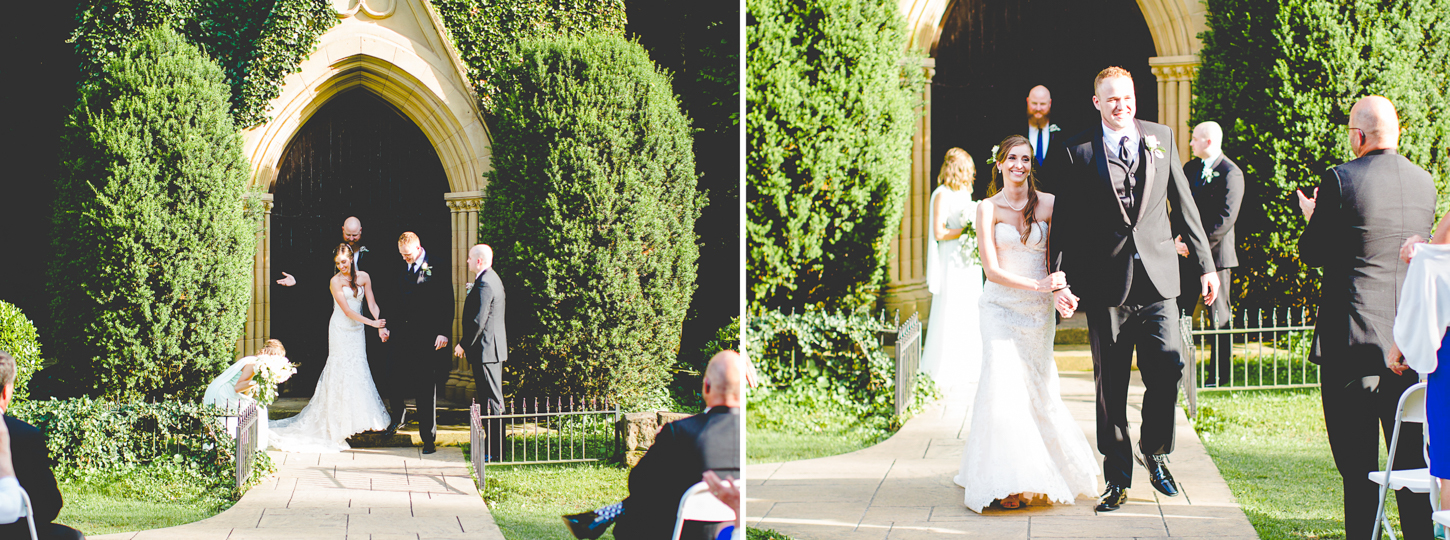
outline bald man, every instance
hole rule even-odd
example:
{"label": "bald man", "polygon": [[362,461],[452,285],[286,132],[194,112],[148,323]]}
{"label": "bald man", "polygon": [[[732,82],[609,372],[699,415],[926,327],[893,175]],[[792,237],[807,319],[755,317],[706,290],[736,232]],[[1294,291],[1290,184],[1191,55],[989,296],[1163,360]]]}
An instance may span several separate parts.
{"label": "bald man", "polygon": [[[505,291],[500,279],[492,269],[493,251],[487,244],[476,244],[468,252],[468,267],[475,275],[468,288],[462,311],[462,331],[459,343],[455,345],[454,355],[469,360],[476,383],[476,401],[484,407],[486,414],[502,414],[502,365],[508,354],[505,324]],[[486,458],[501,457],[503,435],[501,420],[491,420],[487,427],[488,449],[485,453]]]}
{"label": "bald man", "polygon": [[[679,501],[690,486],[703,481],[703,472],[713,470],[720,478],[737,478],[741,464],[740,443],[741,415],[748,364],[738,352],[726,350],[715,354],[708,364],[702,386],[706,412],[667,424],[660,429],[653,444],[629,475],[630,496],[620,503],[591,512],[564,517],[576,538],[599,538],[617,515],[615,537],[621,539],[651,539],[671,537]],[[711,523],[687,521],[681,539],[713,539],[719,530],[734,522]]]}
{"label": "bald man", "polygon": [[[1231,269],[1237,266],[1234,229],[1239,213],[1245,189],[1243,173],[1235,163],[1222,153],[1223,130],[1218,123],[1207,120],[1193,129],[1190,147],[1194,158],[1184,165],[1183,170],[1190,183],[1190,189],[1198,211],[1222,289],[1213,302],[1206,307],[1210,324],[1215,329],[1227,328],[1232,318],[1228,290],[1231,284]],[[1204,380],[1205,388],[1229,383],[1232,366],[1232,337],[1229,333],[1216,336]],[[1199,277],[1199,268],[1188,260],[1189,250],[1181,240],[1184,231],[1177,231],[1176,243],[1180,257],[1180,282],[1190,283]],[[1202,298],[1198,291],[1184,289],[1178,298],[1179,308],[1191,316]]]}
{"label": "bald man", "polygon": [[[1301,210],[1308,223],[1297,244],[1302,262],[1323,269],[1314,338],[1309,360],[1321,366],[1321,390],[1328,440],[1343,482],[1346,538],[1372,537],[1379,489],[1366,475],[1379,468],[1381,428],[1386,444],[1391,436],[1399,396],[1420,377],[1411,369],[1398,374],[1386,367],[1386,356],[1391,349],[1398,296],[1409,266],[1399,256],[1400,245],[1410,237],[1432,229],[1437,194],[1430,174],[1397,153],[1399,126],[1394,106],[1385,97],[1368,96],[1352,107],[1346,136],[1357,159],[1323,172],[1313,197],[1298,192]],[[1428,538],[1432,535],[1428,495],[1399,490],[1396,494],[1405,539]],[[1421,423],[1405,423],[1401,427],[1394,467],[1408,469],[1423,468]]]}
{"label": "bald man", "polygon": [[[367,251],[360,243],[362,231],[362,226],[359,219],[354,216],[349,216],[345,221],[342,227],[342,242],[348,244],[353,252],[353,260],[356,268],[363,270],[359,265],[363,254]],[[288,287],[295,286],[296,278],[287,272],[282,272],[283,278],[276,280],[278,284]]]}
{"label": "bald man", "polygon": [[1038,190],[1055,194],[1054,188],[1049,179],[1052,175],[1050,165],[1055,164],[1054,155],[1063,153],[1063,138],[1058,125],[1051,122],[1052,97],[1050,92],[1045,86],[1039,85],[1031,89],[1026,99],[1027,105],[1027,125],[1024,133],[1032,145],[1034,153],[1033,172],[1038,181]]}

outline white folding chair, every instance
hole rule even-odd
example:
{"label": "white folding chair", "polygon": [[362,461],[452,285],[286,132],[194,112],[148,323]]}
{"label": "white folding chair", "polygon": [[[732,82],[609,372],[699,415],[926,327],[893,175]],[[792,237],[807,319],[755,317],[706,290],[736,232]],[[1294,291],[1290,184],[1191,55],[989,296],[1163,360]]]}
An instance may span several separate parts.
{"label": "white folding chair", "polygon": [[[1370,480],[1380,485],[1380,493],[1372,539],[1377,540],[1381,537],[1381,525],[1393,540],[1397,538],[1385,514],[1387,496],[1390,490],[1408,489],[1417,493],[1430,493],[1432,481],[1427,468],[1398,470],[1393,469],[1394,461],[1402,422],[1410,422],[1424,424],[1426,420],[1425,391],[1427,383],[1420,382],[1411,386],[1401,395],[1397,407],[1395,423],[1385,470],[1370,472],[1368,476]],[[1422,448],[1422,452],[1427,453],[1427,449]]]}
{"label": "white folding chair", "polygon": [[20,491],[22,503],[29,530],[31,540],[38,540],[38,536],[35,524],[34,515],[34,509],[27,492],[22,488]]}
{"label": "white folding chair", "polygon": [[[683,523],[687,520],[696,521],[715,522],[736,521],[735,511],[710,493],[708,484],[702,481],[690,487],[681,498],[673,534],[673,540],[679,540],[681,535]],[[739,479],[725,479],[734,484],[738,490],[742,483]]]}

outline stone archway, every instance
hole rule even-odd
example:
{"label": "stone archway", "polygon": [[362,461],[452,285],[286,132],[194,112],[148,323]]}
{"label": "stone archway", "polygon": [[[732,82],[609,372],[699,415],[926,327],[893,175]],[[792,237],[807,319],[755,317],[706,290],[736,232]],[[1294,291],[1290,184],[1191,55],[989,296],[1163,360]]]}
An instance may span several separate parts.
{"label": "stone archway", "polygon": [[[1199,0],[1136,0],[1149,29],[1157,55],[1147,59],[1157,83],[1156,92],[1159,122],[1175,127],[1175,140],[1181,155],[1188,155],[1189,131],[1181,127],[1190,119],[1192,83],[1197,74],[1198,54],[1203,44],[1197,35],[1206,30],[1204,6]],[[925,268],[929,229],[927,221],[933,159],[931,109],[931,88],[929,83],[922,92],[923,112],[913,136],[912,167],[909,179],[908,195],[899,231],[892,241],[887,284],[883,291],[883,302],[887,309],[920,313],[924,320],[930,312],[930,294],[925,285]],[[899,0],[898,9],[907,22],[909,37],[908,47],[926,54],[925,70],[928,81],[936,76],[935,53],[952,3],[959,0]]]}
{"label": "stone archway", "polygon": [[[253,299],[239,347],[241,354],[253,354],[272,335],[270,282],[273,276],[271,249],[271,192],[277,179],[279,164],[291,140],[315,113],[335,96],[360,87],[383,99],[418,126],[437,154],[449,186],[443,200],[451,211],[451,255],[455,300],[454,339],[460,331],[458,315],[466,284],[466,250],[477,240],[477,214],[485,186],[484,174],[490,170],[491,136],[483,122],[477,98],[460,57],[453,48],[440,18],[426,0],[333,0],[341,21],[321,36],[316,49],[300,66],[300,72],[287,76],[281,95],[270,102],[271,120],[244,132],[244,150],[251,164],[251,185],[264,189],[261,204],[267,215],[254,263]],[[473,393],[472,372],[465,363],[458,361],[443,394],[456,400]]]}

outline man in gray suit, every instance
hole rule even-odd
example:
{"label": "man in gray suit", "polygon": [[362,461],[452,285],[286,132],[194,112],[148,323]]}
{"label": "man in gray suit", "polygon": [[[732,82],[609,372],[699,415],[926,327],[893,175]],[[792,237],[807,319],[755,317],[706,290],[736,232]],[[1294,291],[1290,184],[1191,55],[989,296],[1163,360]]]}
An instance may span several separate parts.
{"label": "man in gray suit", "polygon": [[[502,414],[502,364],[507,358],[507,344],[505,326],[505,291],[500,279],[491,268],[493,253],[489,245],[479,244],[471,248],[468,255],[468,266],[475,276],[469,287],[462,313],[462,332],[459,343],[455,345],[454,355],[468,358],[474,375],[477,392],[476,400],[485,408],[485,414]],[[488,422],[487,429],[488,447],[485,457],[500,458],[503,440],[502,423],[496,419]]]}
{"label": "man in gray suit", "polygon": [[[1315,334],[1309,359],[1321,366],[1321,389],[1328,440],[1343,481],[1346,538],[1371,537],[1379,488],[1366,475],[1379,468],[1380,429],[1389,443],[1399,396],[1420,377],[1412,369],[1398,375],[1386,367],[1386,357],[1391,349],[1398,296],[1409,266],[1398,257],[1401,244],[1409,237],[1431,230],[1437,194],[1430,174],[1397,153],[1399,127],[1394,105],[1384,97],[1370,95],[1356,103],[1350,112],[1348,139],[1357,159],[1324,172],[1312,199],[1298,191],[1300,207],[1308,223],[1297,244],[1302,262],[1323,269]],[[1428,538],[1432,535],[1428,495],[1399,490],[1396,494],[1405,539]],[[1402,424],[1395,463],[1397,469],[1423,468],[1421,424]]]}

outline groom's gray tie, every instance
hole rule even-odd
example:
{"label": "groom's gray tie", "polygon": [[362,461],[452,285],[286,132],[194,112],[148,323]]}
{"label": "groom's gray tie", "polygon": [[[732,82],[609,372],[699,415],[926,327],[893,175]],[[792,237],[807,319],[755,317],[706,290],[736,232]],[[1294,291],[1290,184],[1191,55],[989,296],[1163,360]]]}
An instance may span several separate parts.
{"label": "groom's gray tie", "polygon": [[1129,136],[1122,136],[1120,140],[1120,154],[1118,158],[1126,164],[1130,164],[1131,160],[1126,145],[1129,139]]}

